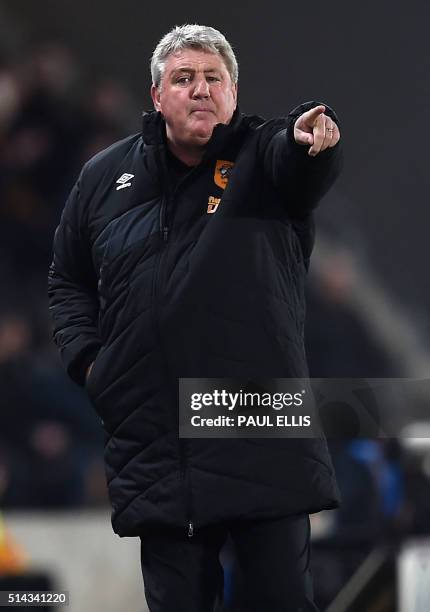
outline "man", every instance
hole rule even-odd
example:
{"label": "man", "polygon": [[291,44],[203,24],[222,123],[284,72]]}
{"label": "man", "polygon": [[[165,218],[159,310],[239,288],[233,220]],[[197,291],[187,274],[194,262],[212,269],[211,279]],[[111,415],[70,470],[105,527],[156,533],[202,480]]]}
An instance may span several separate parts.
{"label": "man", "polygon": [[300,377],[308,375],[303,347],[304,279],[313,243],[312,209],[335,180],[340,167],[339,130],[335,113],[325,105],[310,102],[297,107],[288,117],[269,121],[242,115],[237,108],[237,61],[223,34],[207,26],[187,25],[175,28],[160,41],[152,56],[152,98],[156,110],[144,115],[142,133],[131,136],[95,156],[85,166],[67,202],[54,240],[54,256],[49,279],[50,306],[54,322],[54,337],[71,378],[86,388],[106,433],[105,460],[114,531],[121,536],[141,536],[142,569],[150,612],[204,612],[212,610],[223,581],[218,553],[230,532],[244,573],[250,611],[314,610],[309,563],[309,513],[338,506],[338,492],[324,439],[251,440],[178,438],[178,378],[183,377],[224,377],[246,379],[266,377]]}

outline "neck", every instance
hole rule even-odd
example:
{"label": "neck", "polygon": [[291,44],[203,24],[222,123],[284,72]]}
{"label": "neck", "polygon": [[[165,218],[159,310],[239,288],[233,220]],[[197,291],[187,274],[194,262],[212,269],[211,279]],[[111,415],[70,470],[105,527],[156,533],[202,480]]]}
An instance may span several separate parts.
{"label": "neck", "polygon": [[184,147],[177,144],[169,140],[168,141],[168,147],[172,154],[185,164],[189,166],[197,166],[201,162],[204,155],[205,148],[202,146],[188,146]]}

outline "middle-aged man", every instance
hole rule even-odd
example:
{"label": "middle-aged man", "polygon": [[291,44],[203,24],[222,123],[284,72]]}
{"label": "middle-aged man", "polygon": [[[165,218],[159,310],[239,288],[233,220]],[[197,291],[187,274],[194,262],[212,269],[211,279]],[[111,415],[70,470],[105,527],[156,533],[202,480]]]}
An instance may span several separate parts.
{"label": "middle-aged man", "polygon": [[303,343],[304,283],[314,236],[312,210],[340,172],[340,136],[336,115],[327,105],[311,102],[300,105],[286,117],[266,121],[257,116],[244,116],[237,108],[238,65],[230,45],[222,34],[211,27],[187,25],[175,28],[162,38],[152,55],[152,95],[155,111],[144,114],[142,132],[116,143],[86,163],[67,202],[54,240],[54,256],[49,278],[50,307],[54,323],[54,337],[70,377],[85,387],[105,430],[105,462],[114,531],[121,536],[139,536],[146,597],[151,612],[205,612],[212,610],[224,578],[218,555],[229,533],[234,543],[246,585],[247,609],[262,612],[314,610],[309,561],[309,514],[338,506],[338,492],[325,439],[180,439],[178,433],[178,378],[183,377],[255,379],[308,376]]}

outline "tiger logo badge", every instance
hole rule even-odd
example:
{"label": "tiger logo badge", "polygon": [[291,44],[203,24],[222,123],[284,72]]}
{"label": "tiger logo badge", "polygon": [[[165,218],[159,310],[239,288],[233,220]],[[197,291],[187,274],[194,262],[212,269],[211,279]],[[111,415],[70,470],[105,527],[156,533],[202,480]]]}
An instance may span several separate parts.
{"label": "tiger logo badge", "polygon": [[228,183],[229,177],[230,172],[234,165],[234,163],[229,161],[223,160],[217,160],[215,170],[214,177],[214,181],[216,185],[223,189],[225,189]]}

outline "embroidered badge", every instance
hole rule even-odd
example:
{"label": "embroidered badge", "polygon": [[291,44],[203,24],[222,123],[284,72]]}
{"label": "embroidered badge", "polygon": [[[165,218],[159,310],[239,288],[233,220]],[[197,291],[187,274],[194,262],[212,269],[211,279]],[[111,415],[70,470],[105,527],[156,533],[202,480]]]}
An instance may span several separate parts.
{"label": "embroidered badge", "polygon": [[230,172],[234,165],[234,163],[229,161],[223,160],[217,160],[215,169],[214,178],[214,183],[223,189],[225,189],[228,183],[229,177]]}
{"label": "embroidered badge", "polygon": [[207,209],[207,213],[212,214],[210,213],[215,213],[221,201],[221,198],[217,198],[212,196],[209,196]]}

